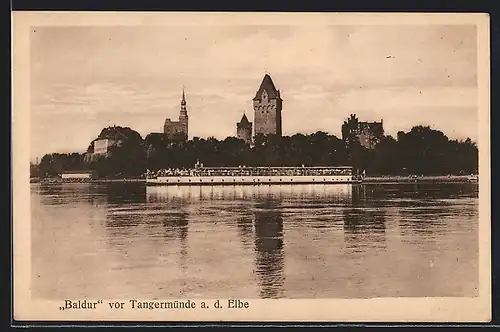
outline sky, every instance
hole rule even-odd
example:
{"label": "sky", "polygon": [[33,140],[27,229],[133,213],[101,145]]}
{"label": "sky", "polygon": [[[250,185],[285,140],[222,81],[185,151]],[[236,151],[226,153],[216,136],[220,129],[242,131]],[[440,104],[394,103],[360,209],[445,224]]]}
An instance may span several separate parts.
{"label": "sky", "polygon": [[322,131],[341,137],[341,124],[353,112],[362,121],[383,121],[386,133],[395,136],[399,130],[407,131],[416,125],[428,125],[443,132],[451,139],[477,139],[478,106],[476,29],[474,25],[401,25],[397,26],[337,25],[288,25],[188,26],[52,26],[34,27],[30,32],[31,159],[40,158],[46,153],[61,152],[83,152],[104,127],[115,125],[131,127],[144,137],[151,132],[162,132],[165,118],[178,119],[182,89],[185,88],[189,119],[189,136],[225,138],[236,135],[236,124],[244,113],[253,121],[252,100],[266,72],[270,74],[283,99],[282,123],[284,135]]}

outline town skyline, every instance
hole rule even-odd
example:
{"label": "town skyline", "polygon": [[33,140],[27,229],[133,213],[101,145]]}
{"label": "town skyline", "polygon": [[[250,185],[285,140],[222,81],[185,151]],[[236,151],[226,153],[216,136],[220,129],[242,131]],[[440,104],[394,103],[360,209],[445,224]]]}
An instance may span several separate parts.
{"label": "town skyline", "polygon": [[[304,134],[323,131],[341,138],[341,124],[353,113],[362,121],[384,121],[385,133],[394,137],[398,131],[407,131],[417,125],[425,125],[442,131],[451,139],[470,139],[477,140],[477,103],[476,32],[474,26],[430,26],[397,26],[364,27],[360,26],[318,27],[270,26],[248,27],[113,27],[45,27],[32,32],[31,68],[31,159],[40,158],[47,153],[83,152],[103,128],[114,125],[133,128],[143,137],[152,132],[162,132],[165,118],[177,119],[179,112],[182,91],[185,87],[189,124],[189,139],[213,137],[220,139],[236,135],[236,124],[244,113],[253,123],[252,99],[265,73],[269,73],[281,91],[283,100],[283,135]],[[253,50],[249,45],[262,45]]]}

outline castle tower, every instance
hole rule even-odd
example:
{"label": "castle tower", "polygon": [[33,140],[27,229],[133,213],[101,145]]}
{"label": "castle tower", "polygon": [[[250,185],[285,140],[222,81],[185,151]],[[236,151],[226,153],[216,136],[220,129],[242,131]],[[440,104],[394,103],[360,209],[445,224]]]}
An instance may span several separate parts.
{"label": "castle tower", "polygon": [[182,126],[184,130],[183,130],[186,136],[188,136],[188,117],[186,103],[184,88],[183,89],[182,93],[181,108],[179,118],[179,122]]}
{"label": "castle tower", "polygon": [[359,121],[355,114],[351,114],[347,121],[344,121],[342,128],[342,138],[347,145],[349,145],[356,140],[362,146],[369,149],[373,149],[380,141],[384,137],[383,120],[376,122],[371,122]]}
{"label": "castle tower", "polygon": [[243,114],[241,121],[236,124],[237,128],[237,138],[244,140],[247,144],[251,144],[252,142],[252,122],[249,122],[248,117],[247,119],[246,114]]}
{"label": "castle tower", "polygon": [[282,135],[282,121],[281,117],[282,105],[283,100],[281,98],[279,89],[277,90],[270,76],[266,74],[253,100],[254,115],[255,131],[255,135],[262,134],[266,135],[273,134],[280,136]]}

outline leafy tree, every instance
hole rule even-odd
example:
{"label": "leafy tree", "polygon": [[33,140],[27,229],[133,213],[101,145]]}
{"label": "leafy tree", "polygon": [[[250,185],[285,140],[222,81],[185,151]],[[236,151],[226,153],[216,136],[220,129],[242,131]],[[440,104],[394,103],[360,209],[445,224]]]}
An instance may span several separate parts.
{"label": "leafy tree", "polygon": [[60,174],[65,171],[88,170],[88,165],[84,161],[84,154],[74,153],[69,154],[65,153],[53,153],[51,154],[47,154],[43,156],[38,167],[40,176],[43,177],[49,177],[56,176]]}
{"label": "leafy tree", "polygon": [[140,134],[128,127],[113,126],[105,128],[102,130],[97,139],[109,139],[116,143],[110,147],[106,155],[98,156],[90,163],[91,169],[95,170],[100,177],[136,177],[144,174],[146,167],[146,152],[144,143]]}
{"label": "leafy tree", "polygon": [[[141,136],[130,128],[112,127],[103,129],[98,137],[111,139],[121,142],[109,150],[109,154],[94,158],[92,162],[84,163],[84,154],[48,154],[43,157],[39,166],[41,176],[51,176],[59,174],[65,170],[94,169],[101,177],[134,177],[143,174],[146,169],[155,170],[163,168],[192,168],[198,160],[206,166],[298,166],[302,165],[313,166],[352,166],[356,169],[373,175],[392,174],[463,174],[478,173],[478,149],[475,143],[470,140],[450,140],[440,131],[424,126],[415,126],[408,132],[399,131],[396,139],[390,136],[383,136],[374,149],[365,149],[356,139],[348,145],[342,140],[333,135],[320,131],[307,135],[299,133],[291,136],[257,135],[252,147],[236,137],[229,137],[220,141],[213,137],[206,139],[195,137],[191,140],[171,139],[162,134],[150,134],[143,140]],[[93,152],[93,143],[87,151]]]}

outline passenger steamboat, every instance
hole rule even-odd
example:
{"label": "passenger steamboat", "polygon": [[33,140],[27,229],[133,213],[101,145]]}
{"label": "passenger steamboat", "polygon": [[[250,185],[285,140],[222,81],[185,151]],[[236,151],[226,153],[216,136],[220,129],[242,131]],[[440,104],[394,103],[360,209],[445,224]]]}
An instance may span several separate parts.
{"label": "passenger steamboat", "polygon": [[248,167],[244,166],[238,167],[203,167],[197,166],[193,169],[165,169],[154,172],[147,171],[146,176],[146,181],[147,185],[249,185],[272,184],[313,184],[317,183],[328,184],[336,183],[337,184],[356,183],[361,182],[361,179],[354,175],[353,168],[348,166],[334,167],[321,167],[317,166],[311,167],[304,166],[300,167]]}

